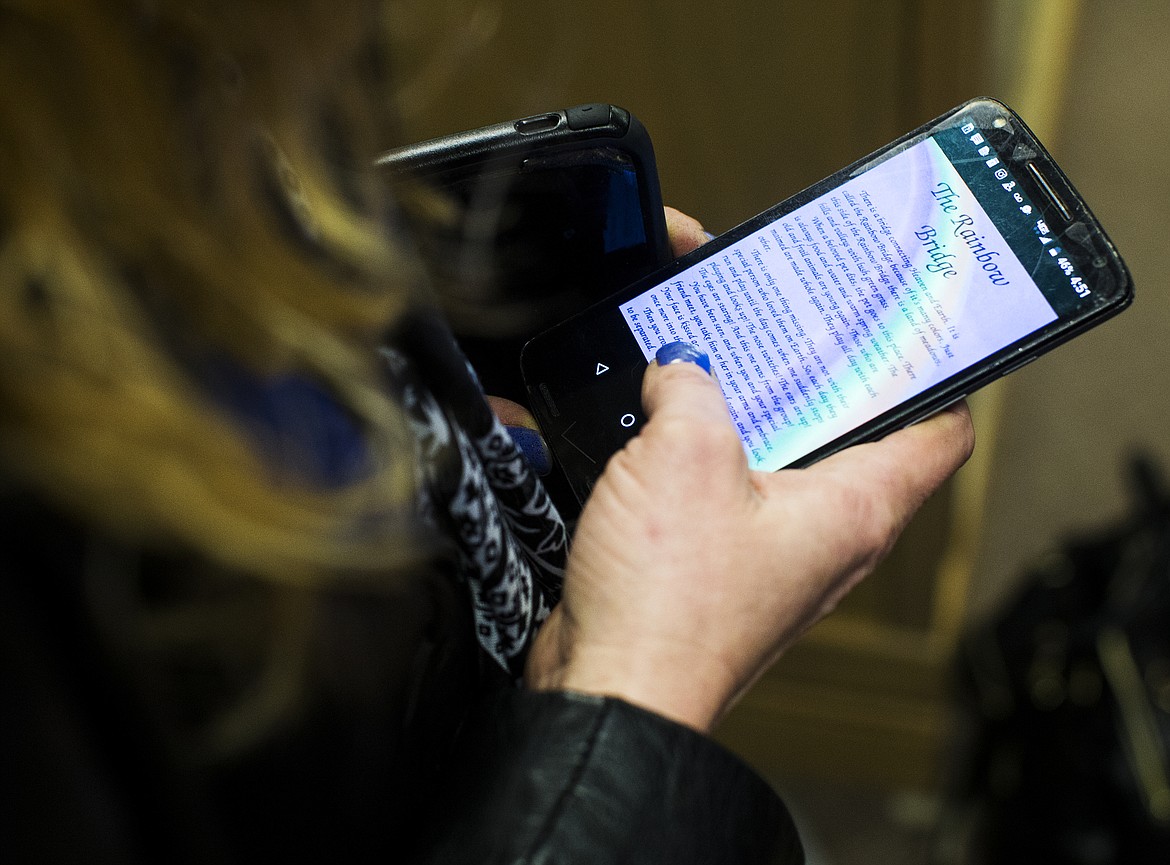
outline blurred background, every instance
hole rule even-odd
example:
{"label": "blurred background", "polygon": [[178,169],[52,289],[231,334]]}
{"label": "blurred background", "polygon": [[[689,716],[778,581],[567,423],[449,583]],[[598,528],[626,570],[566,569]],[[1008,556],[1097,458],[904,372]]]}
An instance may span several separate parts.
{"label": "blurred background", "polygon": [[973,398],[979,441],[977,456],[923,511],[884,567],[780,663],[725,724],[721,736],[784,790],[806,833],[813,863],[969,861],[950,795],[968,755],[954,693],[955,652],[963,635],[1008,604],[1025,573],[1074,533],[1104,530],[1129,512],[1124,466],[1136,449],[1170,465],[1170,436],[1164,428],[1170,385],[1166,337],[1170,305],[1158,274],[1166,248],[1170,176],[1163,159],[1170,137],[1170,7],[1164,0],[883,0],[695,1],[580,0],[571,4],[486,0],[399,0],[392,8],[405,140],[417,140],[586,102],[611,101],[636,113],[653,136],[665,200],[721,232],[974,95],[993,95],[1013,105],[1047,144],[1109,232],[1132,270],[1139,297],[1131,311]]}

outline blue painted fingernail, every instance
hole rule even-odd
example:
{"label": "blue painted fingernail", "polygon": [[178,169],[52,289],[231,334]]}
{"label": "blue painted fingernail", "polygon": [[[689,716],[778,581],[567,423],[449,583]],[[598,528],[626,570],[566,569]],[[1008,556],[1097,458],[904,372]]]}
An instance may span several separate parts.
{"label": "blue painted fingernail", "polygon": [[552,467],[551,456],[546,443],[540,433],[527,427],[515,426],[506,426],[513,441],[523,454],[533,471],[539,476],[544,476],[550,473]]}
{"label": "blue painted fingernail", "polygon": [[656,352],[655,359],[659,366],[663,366],[675,363],[684,362],[694,363],[701,367],[706,373],[711,374],[711,365],[708,355],[690,343],[682,342],[675,342],[663,346]]}

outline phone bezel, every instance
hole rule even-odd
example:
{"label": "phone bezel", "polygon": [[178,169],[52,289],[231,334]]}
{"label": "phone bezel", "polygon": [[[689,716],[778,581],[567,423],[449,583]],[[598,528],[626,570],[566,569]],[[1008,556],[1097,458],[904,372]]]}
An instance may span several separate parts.
{"label": "phone bezel", "polygon": [[[1017,181],[1028,173],[1021,167],[1029,163],[1043,166],[1043,177],[1062,199],[1058,207],[1029,175],[1028,195],[1042,207],[1042,213],[1092,287],[1091,300],[1079,305],[1076,314],[1056,320],[795,461],[788,468],[804,467],[846,447],[876,439],[933,414],[1121,311],[1132,302],[1133,292],[1129,273],[1111,241],[1072,184],[1023,120],[1002,102],[982,97],[969,101],[748,220],[714,240],[530,341],[523,351],[522,366],[535,413],[556,453],[565,422],[549,411],[548,398],[556,402],[559,389],[557,367],[564,364],[565,332],[599,316],[608,316],[618,305],[705,259],[715,256],[728,246],[930,136],[957,126],[963,120],[974,119],[980,129],[994,136],[996,155],[1010,167]],[[593,479],[571,478],[580,496]]]}

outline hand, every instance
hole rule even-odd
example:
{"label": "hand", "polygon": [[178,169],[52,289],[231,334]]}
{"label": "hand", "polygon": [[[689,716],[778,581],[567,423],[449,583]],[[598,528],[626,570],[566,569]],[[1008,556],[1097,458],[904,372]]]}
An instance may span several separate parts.
{"label": "hand", "polygon": [[609,462],[581,516],[567,569],[564,598],[538,636],[527,666],[528,686],[616,696],[706,732],[801,633],[829,612],[882,559],[919,505],[968,458],[973,446],[973,430],[965,404],[875,442],[853,447],[805,469],[765,473],[751,471],[717,383],[694,363],[676,363],[662,367],[651,363],[644,380],[643,401],[649,419],[638,436]]}
{"label": "hand", "polygon": [[[506,427],[534,470],[541,476],[547,475],[552,467],[551,453],[535,419],[527,408],[509,399],[489,395],[485,398],[493,411]],[[664,211],[673,254],[677,256],[690,252],[708,239],[708,235],[698,221],[671,207],[665,207]]]}
{"label": "hand", "polygon": [[672,207],[665,207],[664,211],[673,254],[678,257],[692,251],[706,242],[711,238],[700,222]]}

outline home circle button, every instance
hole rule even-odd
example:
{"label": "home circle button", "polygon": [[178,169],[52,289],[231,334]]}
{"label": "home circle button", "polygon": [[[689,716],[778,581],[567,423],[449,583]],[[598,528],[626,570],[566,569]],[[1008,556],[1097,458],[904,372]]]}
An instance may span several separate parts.
{"label": "home circle button", "polygon": [[636,423],[636,419],[633,414],[627,413],[621,417],[620,422],[624,428],[630,428]]}

